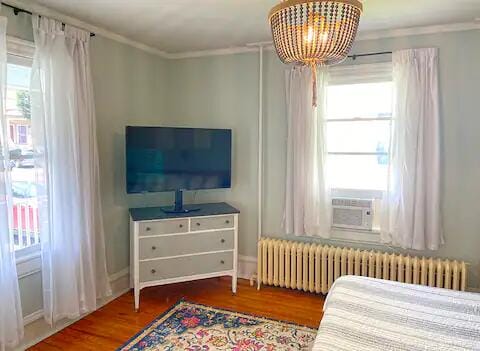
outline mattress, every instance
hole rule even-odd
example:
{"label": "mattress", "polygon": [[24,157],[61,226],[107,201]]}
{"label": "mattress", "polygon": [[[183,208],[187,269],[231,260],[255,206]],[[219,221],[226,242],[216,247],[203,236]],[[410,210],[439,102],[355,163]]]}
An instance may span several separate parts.
{"label": "mattress", "polygon": [[313,348],[314,351],[328,351],[401,350],[433,350],[437,351],[480,350],[480,294],[461,292],[355,276],[345,276],[336,280],[324,304],[324,313]]}

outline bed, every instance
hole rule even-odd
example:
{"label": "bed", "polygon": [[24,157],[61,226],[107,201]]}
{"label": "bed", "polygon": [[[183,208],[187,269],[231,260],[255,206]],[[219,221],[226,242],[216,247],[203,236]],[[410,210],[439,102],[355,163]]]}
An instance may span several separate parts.
{"label": "bed", "polygon": [[401,350],[433,350],[437,351],[480,350],[480,294],[461,292],[355,276],[346,276],[338,279],[334,284],[324,304],[324,313],[313,348],[314,351],[330,351]]}

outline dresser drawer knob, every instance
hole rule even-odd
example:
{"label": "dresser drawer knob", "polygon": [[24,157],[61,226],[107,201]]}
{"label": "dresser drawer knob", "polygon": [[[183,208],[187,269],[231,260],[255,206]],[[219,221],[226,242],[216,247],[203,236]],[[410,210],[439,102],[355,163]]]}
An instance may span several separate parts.
{"label": "dresser drawer knob", "polygon": [[179,228],[183,228],[183,224],[179,224]]}
{"label": "dresser drawer knob", "polygon": [[152,246],[152,250],[156,250],[157,249],[156,246]]}
{"label": "dresser drawer knob", "polygon": [[223,264],[226,262],[223,260],[221,260],[220,263]]}
{"label": "dresser drawer knob", "polygon": [[222,238],[221,241],[221,243],[225,243],[225,239]]}
{"label": "dresser drawer knob", "polygon": [[230,224],[230,220],[226,220],[225,222],[226,224]]}
{"label": "dresser drawer knob", "polygon": [[155,274],[156,272],[155,268],[154,270],[153,268],[151,271],[151,274]]}
{"label": "dresser drawer knob", "polygon": [[195,224],[198,226],[202,225],[198,222]]}
{"label": "dresser drawer knob", "polygon": [[150,227],[146,227],[146,231],[150,231],[152,229]]}

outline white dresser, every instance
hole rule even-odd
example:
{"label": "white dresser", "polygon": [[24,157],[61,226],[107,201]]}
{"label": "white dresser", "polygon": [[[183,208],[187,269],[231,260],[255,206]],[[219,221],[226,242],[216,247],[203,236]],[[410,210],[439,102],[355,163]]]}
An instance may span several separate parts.
{"label": "white dresser", "polygon": [[213,204],[199,204],[194,206],[200,210],[186,214],[172,214],[163,212],[160,207],[130,209],[130,229],[131,243],[130,266],[131,285],[134,289],[135,303],[135,309],[139,310],[140,290],[147,287],[214,277],[221,276],[232,276],[232,292],[236,294],[238,257],[238,219],[239,211],[226,203],[215,203]]}

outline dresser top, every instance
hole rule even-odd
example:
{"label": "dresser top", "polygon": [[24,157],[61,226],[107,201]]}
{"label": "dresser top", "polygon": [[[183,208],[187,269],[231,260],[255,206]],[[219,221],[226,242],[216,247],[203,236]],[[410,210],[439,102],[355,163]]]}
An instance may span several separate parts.
{"label": "dresser top", "polygon": [[188,209],[193,208],[198,209],[197,211],[193,211],[186,213],[167,213],[162,210],[163,207],[132,208],[129,211],[133,221],[159,220],[163,219],[184,218],[190,217],[211,216],[241,213],[239,210],[224,202],[220,203],[196,204],[185,204],[184,207]]}

